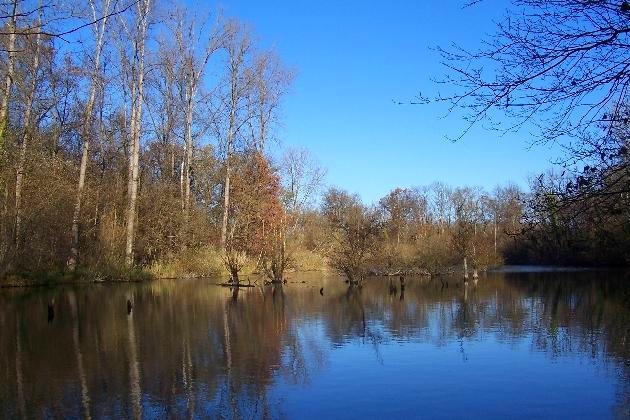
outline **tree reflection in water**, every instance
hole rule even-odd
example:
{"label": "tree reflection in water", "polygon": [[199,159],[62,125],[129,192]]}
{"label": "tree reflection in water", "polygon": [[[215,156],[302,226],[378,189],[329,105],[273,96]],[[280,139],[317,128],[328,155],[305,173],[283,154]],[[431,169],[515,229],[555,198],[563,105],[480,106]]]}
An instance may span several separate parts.
{"label": "tree reflection in water", "polygon": [[[459,352],[459,363],[479,363],[480,352],[470,351],[479,343],[493,342],[508,349],[526,347],[531,354],[544,354],[548,361],[579,359],[604,369],[617,389],[610,415],[630,416],[630,285],[625,274],[610,272],[575,272],[571,273],[488,274],[476,284],[457,284],[454,278],[447,281],[408,278],[404,287],[394,293],[387,279],[368,279],[362,287],[349,287],[338,279],[313,278],[309,282],[230,290],[199,280],[161,281],[143,284],[72,287],[68,286],[55,289],[7,289],[0,291],[0,418],[25,417],[137,418],[148,417],[274,418],[297,415],[290,402],[290,390],[312,391],[322,377],[335,376],[334,352],[354,345],[372,349],[374,363],[367,366],[376,376],[394,362],[392,347],[413,351],[414,346],[430,346],[438,352],[452,348]],[[50,324],[47,319],[48,302],[55,301],[55,317]],[[439,384],[440,377],[428,377],[421,380]],[[127,312],[126,301],[134,302],[132,311]],[[337,378],[341,385],[352,378]],[[354,391],[369,384],[354,384]]]}

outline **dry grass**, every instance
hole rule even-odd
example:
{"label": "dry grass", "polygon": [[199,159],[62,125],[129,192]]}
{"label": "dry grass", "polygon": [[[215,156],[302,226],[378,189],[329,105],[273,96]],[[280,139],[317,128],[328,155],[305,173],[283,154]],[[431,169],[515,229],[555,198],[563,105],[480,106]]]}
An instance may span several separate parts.
{"label": "dry grass", "polygon": [[294,270],[299,272],[318,271],[329,271],[330,268],[325,257],[318,253],[302,249],[292,251],[291,257],[293,261],[292,265]]}
{"label": "dry grass", "polygon": [[213,277],[225,275],[227,274],[220,251],[213,247],[207,246],[196,249],[189,249],[166,260],[154,262],[147,270],[157,278],[196,277]]}

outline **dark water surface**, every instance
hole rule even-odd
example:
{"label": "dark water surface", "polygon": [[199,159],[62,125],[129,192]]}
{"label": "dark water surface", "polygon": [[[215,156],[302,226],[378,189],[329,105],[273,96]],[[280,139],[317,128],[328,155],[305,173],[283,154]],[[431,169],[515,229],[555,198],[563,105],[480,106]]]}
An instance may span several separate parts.
{"label": "dark water surface", "polygon": [[[390,294],[389,279],[370,279],[362,289],[348,288],[341,279],[295,275],[285,287],[241,289],[237,296],[207,280],[159,281],[141,284],[77,286],[0,290],[0,418],[319,418],[630,418],[630,278],[622,273],[604,272],[487,273],[476,285],[456,285],[452,277],[447,288],[440,280],[408,279],[403,295],[398,285]],[[127,300],[134,302],[128,314]]]}

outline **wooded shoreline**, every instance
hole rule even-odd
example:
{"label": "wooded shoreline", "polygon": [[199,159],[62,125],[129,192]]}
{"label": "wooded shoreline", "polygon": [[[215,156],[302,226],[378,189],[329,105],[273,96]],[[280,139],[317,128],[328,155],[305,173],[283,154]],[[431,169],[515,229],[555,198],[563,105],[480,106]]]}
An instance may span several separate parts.
{"label": "wooded shoreline", "polygon": [[[13,0],[4,5],[0,76],[5,82],[0,92],[0,278],[46,278],[60,283],[78,272],[106,279],[228,275],[235,283],[244,272],[262,272],[269,281],[282,281],[289,270],[330,269],[354,281],[374,273],[438,273],[450,267],[461,267],[464,278],[500,264],[545,264],[599,266],[630,266],[628,173],[625,119],[613,120],[601,145],[606,164],[542,174],[531,180],[528,192],[510,182],[489,190],[472,186],[451,186],[438,182],[422,186],[393,189],[375,203],[364,203],[357,194],[324,184],[325,171],[307,149],[280,148],[277,139],[283,102],[296,74],[274,51],[262,47],[250,28],[234,17],[203,18],[183,6],[172,10],[163,1],[141,0],[120,11],[111,0],[78,3],[75,9],[31,7],[29,0]],[[76,27],[77,43],[63,44],[53,30],[58,21]]]}

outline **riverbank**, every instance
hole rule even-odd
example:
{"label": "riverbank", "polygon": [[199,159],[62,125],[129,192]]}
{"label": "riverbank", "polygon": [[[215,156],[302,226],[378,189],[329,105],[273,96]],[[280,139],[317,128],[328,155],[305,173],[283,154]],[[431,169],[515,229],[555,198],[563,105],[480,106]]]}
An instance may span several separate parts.
{"label": "riverbank", "polygon": [[23,271],[9,274],[0,281],[0,288],[23,287],[50,287],[62,285],[77,284],[106,283],[133,283],[153,280],[158,278],[145,269],[139,268],[128,269],[124,268],[91,269],[85,268],[77,268],[75,272],[59,271],[33,272]]}

